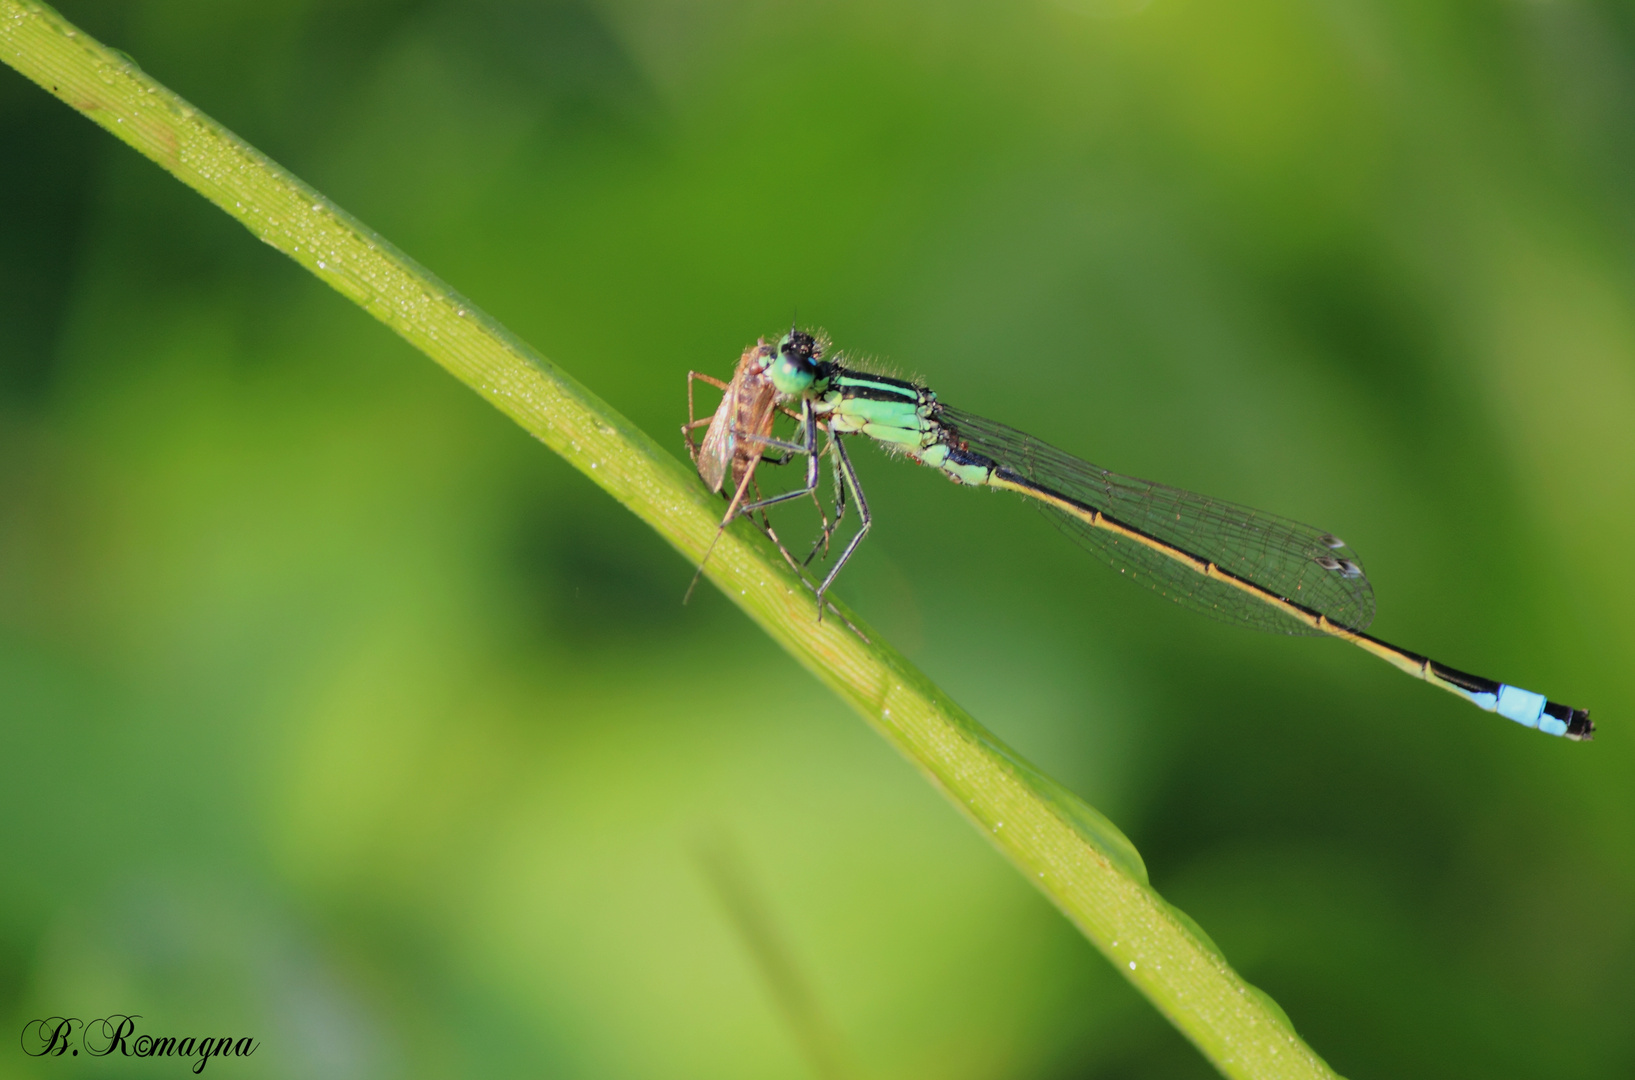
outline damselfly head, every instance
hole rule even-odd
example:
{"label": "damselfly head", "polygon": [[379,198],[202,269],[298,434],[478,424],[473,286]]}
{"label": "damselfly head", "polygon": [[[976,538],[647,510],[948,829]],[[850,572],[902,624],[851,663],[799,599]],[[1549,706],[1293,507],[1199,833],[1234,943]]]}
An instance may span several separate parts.
{"label": "damselfly head", "polygon": [[814,362],[822,358],[823,345],[814,335],[793,328],[790,333],[784,336],[780,342],[779,349],[782,355]]}
{"label": "damselfly head", "polygon": [[797,330],[793,330],[780,341],[778,358],[771,367],[771,378],[779,392],[788,395],[800,395],[810,388],[815,378],[817,363],[822,357],[822,345],[813,335]]}

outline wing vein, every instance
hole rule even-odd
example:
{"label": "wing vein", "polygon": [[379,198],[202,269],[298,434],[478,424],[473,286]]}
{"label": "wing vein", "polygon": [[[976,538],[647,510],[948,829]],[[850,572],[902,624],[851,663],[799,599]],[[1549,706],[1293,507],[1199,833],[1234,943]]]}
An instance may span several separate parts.
{"label": "wing vein", "polygon": [[[1373,590],[1350,548],[1329,533],[1280,516],[1100,468],[1009,427],[941,405],[936,418],[963,449],[978,453],[1071,501],[1102,513],[1129,527],[1349,629],[1361,631],[1373,620]],[[1111,566],[1179,604],[1215,618],[1261,630],[1292,634],[1313,634],[1319,631],[1232,584],[1202,574],[1167,554],[1043,502],[1035,503],[1058,528]]]}

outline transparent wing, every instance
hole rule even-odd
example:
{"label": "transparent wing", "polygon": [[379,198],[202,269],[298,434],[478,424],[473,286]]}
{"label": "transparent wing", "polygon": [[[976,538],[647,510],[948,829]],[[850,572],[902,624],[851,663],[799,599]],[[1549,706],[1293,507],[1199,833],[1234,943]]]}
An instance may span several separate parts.
{"label": "transparent wing", "polygon": [[[937,417],[957,442],[1047,489],[1100,512],[1159,541],[1205,561],[1349,629],[1361,631],[1371,623],[1375,610],[1372,588],[1350,548],[1331,534],[1272,514],[1102,469],[1003,425],[942,406]],[[1042,502],[1039,507],[1069,536],[1118,570],[1180,604],[1224,621],[1282,634],[1315,634],[1313,628],[1230,584],[1203,575],[1153,547],[1092,524]]]}
{"label": "transparent wing", "polygon": [[696,461],[698,472],[710,491],[717,492],[722,489],[728,466],[732,458],[734,448],[733,421],[738,412],[738,400],[742,385],[743,369],[741,365],[724,393],[700,446]]}
{"label": "transparent wing", "polygon": [[745,350],[716,410],[700,447],[696,464],[701,477],[711,491],[721,491],[730,464],[735,487],[741,481],[750,461],[761,456],[765,444],[739,438],[744,432],[768,437],[772,431],[778,394],[766,370],[766,363],[772,351],[763,341]]}

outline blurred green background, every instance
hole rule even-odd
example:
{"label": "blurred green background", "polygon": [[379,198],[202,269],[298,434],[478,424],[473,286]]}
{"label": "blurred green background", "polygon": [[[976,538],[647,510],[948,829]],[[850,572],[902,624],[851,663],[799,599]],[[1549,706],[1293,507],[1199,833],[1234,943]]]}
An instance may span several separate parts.
{"label": "blurred green background", "polygon": [[[1257,635],[1205,621],[1119,581],[1023,506],[858,449],[878,525],[839,592],[978,717],[1129,832],[1166,897],[1193,915],[1339,1071],[1353,1077],[1604,1077],[1635,1072],[1635,697],[1627,677],[1635,639],[1635,16],[1612,0],[1062,0],[996,4],[456,0],[62,0],[62,11],[386,235],[679,453],[688,368],[727,375],[744,345],[798,318],[957,403],[1109,465],[1332,528],[1367,560],[1385,639],[1594,710],[1602,734],[1584,747],[1526,732],[1335,643]],[[710,589],[681,606],[691,567],[632,517],[443,372],[180,185],[8,69],[0,86],[0,1020],[143,1013],[146,1032],[252,1034],[263,1050],[208,1071],[239,1076],[807,1077],[813,1074],[697,858],[700,844],[729,843],[864,1077],[1207,1077],[1206,1063],[903,761]],[[13,1045],[0,1076],[160,1075],[174,1065],[27,1059]]]}

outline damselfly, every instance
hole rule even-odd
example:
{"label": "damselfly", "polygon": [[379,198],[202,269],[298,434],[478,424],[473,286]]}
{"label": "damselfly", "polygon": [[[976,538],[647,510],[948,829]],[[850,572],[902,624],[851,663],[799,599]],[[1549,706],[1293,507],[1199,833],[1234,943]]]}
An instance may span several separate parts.
{"label": "damselfly", "polygon": [[1547,700],[1543,695],[1454,669],[1363,633],[1374,617],[1373,589],[1352,550],[1335,535],[1275,515],[1102,469],[1011,428],[944,405],[924,385],[849,368],[824,356],[826,342],[793,329],[774,352],[757,360],[778,404],[799,402],[798,441],[771,440],[772,405],[765,405],[768,433],[756,439],[785,453],[801,452],[809,459],[805,487],[747,504],[737,499],[728,519],[816,492],[819,426],[824,429],[836,476],[836,518],[824,524],[823,545],[852,500],[860,525],[817,590],[821,619],[824,595],[870,529],[872,518],[844,443],[846,436],[863,435],[960,483],[1012,491],[1035,500],[1062,531],[1115,568],[1185,606],[1224,621],[1280,633],[1329,636],[1348,641],[1402,670],[1528,727],[1575,740],[1589,740],[1594,730],[1588,712]]}

